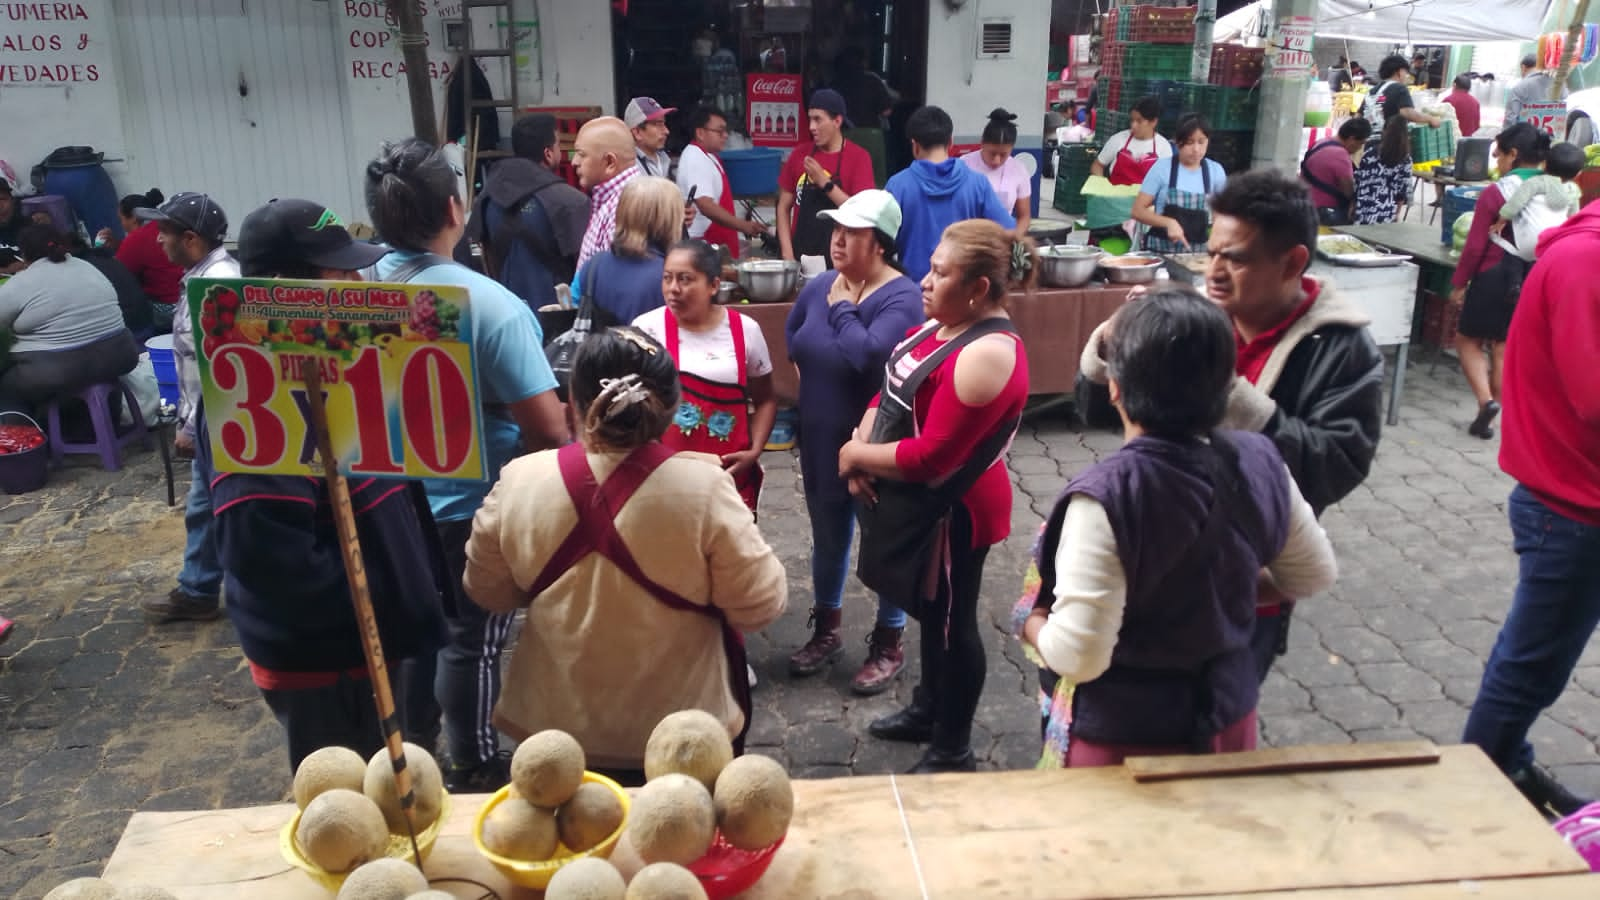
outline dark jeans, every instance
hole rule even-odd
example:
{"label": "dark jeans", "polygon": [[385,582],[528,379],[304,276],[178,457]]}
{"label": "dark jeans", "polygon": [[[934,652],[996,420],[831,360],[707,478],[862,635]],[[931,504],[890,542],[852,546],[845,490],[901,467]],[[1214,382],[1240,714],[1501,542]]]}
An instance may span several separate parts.
{"label": "dark jeans", "polygon": [[72,394],[92,384],[113,380],[137,366],[140,348],[126,328],[112,335],[83,346],[65,350],[12,352],[8,365],[0,373],[0,409],[17,409],[26,407],[26,411],[57,396]]}
{"label": "dark jeans", "polygon": [[941,585],[935,608],[950,604],[948,624],[931,618],[920,623],[921,681],[915,690],[913,703],[932,711],[934,725],[932,747],[955,755],[969,749],[972,724],[985,681],[986,656],[976,616],[983,568],[989,547],[972,548],[972,523],[963,505],[955,505],[949,536],[952,550],[949,585]]}
{"label": "dark jeans", "polygon": [[[291,773],[306,756],[324,746],[345,746],[368,759],[384,746],[384,736],[377,712],[372,682],[366,677],[352,677],[341,673],[336,683],[327,687],[301,690],[261,689],[262,694],[273,714],[286,730]],[[392,693],[398,710],[405,710],[406,672],[411,664],[411,660],[388,660]],[[402,725],[406,740],[415,739]]]}
{"label": "dark jeans", "polygon": [[461,585],[466,563],[466,543],[471,534],[471,519],[436,523],[448,568],[449,591],[444,607],[449,643],[432,659],[418,659],[410,671],[411,687],[407,717],[419,734],[437,733],[442,713],[447,748],[452,765],[471,768],[494,757],[499,748],[499,736],[491,720],[501,687],[500,659],[513,622],[513,614],[490,614],[467,598]]}
{"label": "dark jeans", "polygon": [[1600,619],[1600,528],[1566,518],[1539,501],[1530,491],[1518,484],[1508,500],[1508,516],[1519,561],[1519,578],[1513,601],[1487,663],[1479,692],[1468,718],[1462,741],[1480,746],[1503,771],[1511,774],[1532,764],[1535,756],[1526,736],[1536,718],[1559,698]]}

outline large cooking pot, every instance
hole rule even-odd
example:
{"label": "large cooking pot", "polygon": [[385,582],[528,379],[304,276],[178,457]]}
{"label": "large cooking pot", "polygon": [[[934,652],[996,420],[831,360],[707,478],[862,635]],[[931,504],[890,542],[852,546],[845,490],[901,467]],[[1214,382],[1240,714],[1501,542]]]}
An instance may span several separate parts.
{"label": "large cooking pot", "polygon": [[1075,288],[1086,284],[1094,275],[1102,257],[1102,251],[1096,247],[1080,245],[1059,245],[1040,249],[1040,281],[1043,286],[1055,288]]}
{"label": "large cooking pot", "polygon": [[737,262],[738,282],[751,302],[777,302],[789,299],[795,291],[799,276],[799,264],[795,261],[767,259]]}
{"label": "large cooking pot", "polygon": [[1109,283],[1118,284],[1148,284],[1155,280],[1157,271],[1165,267],[1165,262],[1161,257],[1148,254],[1128,254],[1120,256],[1105,256],[1100,262],[1100,267]]}

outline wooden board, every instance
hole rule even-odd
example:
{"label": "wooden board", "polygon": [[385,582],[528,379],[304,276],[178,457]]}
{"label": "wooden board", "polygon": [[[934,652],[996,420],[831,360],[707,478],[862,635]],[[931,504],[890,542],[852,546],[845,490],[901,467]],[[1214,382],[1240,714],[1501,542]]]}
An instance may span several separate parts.
{"label": "wooden board", "polygon": [[1590,874],[1477,881],[1468,880],[1418,885],[1399,885],[1358,888],[1218,895],[1206,900],[1593,900],[1600,897],[1600,874]]}
{"label": "wooden board", "polygon": [[1437,765],[1300,774],[1208,778],[1139,784],[1122,768],[1047,773],[1009,772],[983,776],[981,787],[952,776],[904,777],[897,781],[930,897],[1041,898],[1057,899],[1197,896],[1580,873],[1588,869],[1476,747],[1444,749]]}
{"label": "wooden board", "polygon": [[1195,756],[1132,757],[1126,760],[1124,766],[1138,783],[1188,778],[1256,774],[1276,774],[1436,763],[1440,757],[1437,747],[1427,740],[1381,744],[1355,744],[1324,746],[1296,746],[1267,749],[1248,754],[1222,754]]}

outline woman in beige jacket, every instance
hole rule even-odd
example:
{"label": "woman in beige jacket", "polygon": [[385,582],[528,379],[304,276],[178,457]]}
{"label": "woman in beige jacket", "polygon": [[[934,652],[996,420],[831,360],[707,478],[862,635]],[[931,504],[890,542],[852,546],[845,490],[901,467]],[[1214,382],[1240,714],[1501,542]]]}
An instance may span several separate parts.
{"label": "woman in beige jacket", "polygon": [[741,633],[758,631],[781,615],[786,605],[785,571],[715,456],[670,452],[658,441],[676,414],[680,395],[676,370],[664,348],[635,328],[618,328],[589,337],[575,361],[571,390],[582,432],[580,445],[524,456],[508,464],[474,521],[464,585],[472,601],[493,612],[529,608],[494,717],[497,727],[516,740],[550,727],[570,732],[584,747],[591,768],[610,770],[640,782],[645,741],[659,720],[673,711],[698,707],[720,718],[737,742],[749,728],[749,694]]}

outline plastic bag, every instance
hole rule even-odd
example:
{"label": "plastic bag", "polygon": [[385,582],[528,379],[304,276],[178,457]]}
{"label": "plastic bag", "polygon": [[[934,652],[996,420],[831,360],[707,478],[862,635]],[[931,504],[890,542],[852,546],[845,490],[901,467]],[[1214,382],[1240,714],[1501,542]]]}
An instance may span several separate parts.
{"label": "plastic bag", "polygon": [[[135,368],[121,377],[122,383],[130,389],[138,404],[139,410],[147,425],[154,423],[160,415],[161,403],[159,388],[149,353],[141,353]],[[120,425],[125,426],[131,425],[133,421],[130,411],[124,407],[120,410]]]}

